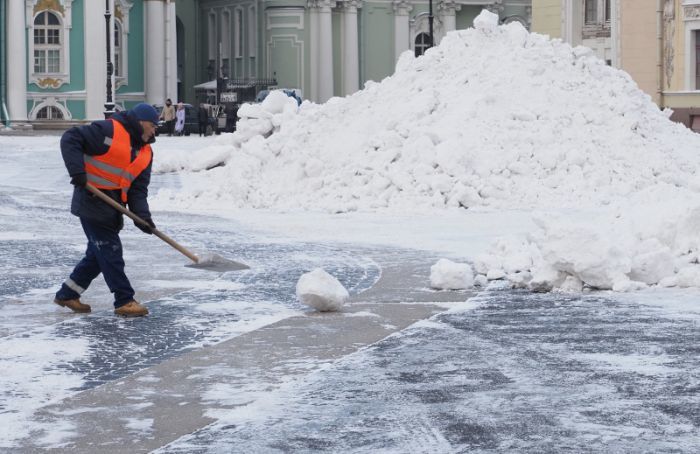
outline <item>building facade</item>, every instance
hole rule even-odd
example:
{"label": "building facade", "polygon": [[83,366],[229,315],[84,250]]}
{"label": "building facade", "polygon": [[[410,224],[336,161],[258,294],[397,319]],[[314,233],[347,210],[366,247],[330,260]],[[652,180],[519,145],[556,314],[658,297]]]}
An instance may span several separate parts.
{"label": "building facade", "polygon": [[114,66],[110,91],[117,109],[126,109],[139,102],[162,104],[166,98],[193,103],[197,100],[195,86],[225,77],[231,80],[274,79],[280,88],[295,89],[303,98],[318,102],[355,92],[369,80],[378,81],[393,73],[398,56],[406,50],[421,55],[430,46],[429,10],[433,6],[435,45],[450,31],[470,27],[474,18],[485,8],[497,13],[503,23],[518,21],[529,28],[531,20],[531,0],[295,0],[1,0],[0,12],[0,118],[16,127],[48,123],[89,121],[103,117],[107,95],[107,53],[109,36],[109,57]]}
{"label": "building facade", "polygon": [[[275,78],[280,87],[294,89],[306,99],[321,103],[333,96],[342,96],[358,91],[368,79],[378,81],[393,73],[395,64],[400,54],[407,50],[420,55],[429,45],[429,0],[199,0],[194,7],[198,21],[185,27],[201,30],[197,35],[198,44],[195,48],[197,68],[190,74],[199,83],[216,78],[220,74],[233,79]],[[470,28],[473,20],[484,7],[499,14],[502,22],[518,21],[530,28],[530,0],[434,0],[433,5],[435,44],[451,30]]]}
{"label": "building facade", "polygon": [[562,39],[574,45],[584,45],[591,48],[610,64],[629,73],[641,89],[651,96],[660,108],[670,108],[674,111],[672,118],[700,132],[700,0],[532,0],[532,30]]}
{"label": "building facade", "polygon": [[10,121],[14,126],[26,123],[39,124],[47,122],[92,120],[104,117],[107,88],[107,30],[109,26],[110,57],[114,70],[111,79],[112,97],[117,109],[124,109],[144,100],[160,104],[168,96],[176,97],[177,85],[177,70],[175,28],[175,1],[164,0],[5,0],[3,24],[6,32],[6,70],[4,100]]}

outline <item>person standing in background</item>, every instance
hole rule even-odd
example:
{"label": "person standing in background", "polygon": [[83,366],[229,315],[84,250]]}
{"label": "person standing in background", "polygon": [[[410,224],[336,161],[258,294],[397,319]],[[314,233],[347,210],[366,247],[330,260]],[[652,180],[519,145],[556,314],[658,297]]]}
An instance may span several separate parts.
{"label": "person standing in background", "polygon": [[163,108],[161,113],[160,118],[164,120],[166,124],[166,129],[169,136],[172,136],[174,128],[176,116],[176,112],[174,107],[170,98],[168,98]]}
{"label": "person standing in background", "polygon": [[200,103],[198,111],[198,124],[199,136],[206,136],[206,132],[208,121],[208,113],[204,103]]}

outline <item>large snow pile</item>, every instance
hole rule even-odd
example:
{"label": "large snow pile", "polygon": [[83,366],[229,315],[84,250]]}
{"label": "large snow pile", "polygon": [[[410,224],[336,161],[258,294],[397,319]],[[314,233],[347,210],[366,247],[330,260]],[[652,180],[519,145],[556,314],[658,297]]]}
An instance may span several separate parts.
{"label": "large snow pile", "polygon": [[[395,74],[379,83],[368,82],[364,90],[346,98],[334,98],[321,106],[306,102],[297,110],[294,100],[274,91],[261,105],[242,107],[237,133],[220,138],[212,154],[225,165],[185,178],[184,188],[177,193],[163,192],[160,196],[180,203],[218,201],[237,207],[326,210],[332,212],[385,209],[423,211],[428,207],[564,207],[605,203],[643,189],[666,186],[697,190],[694,173],[700,141],[682,126],[669,121],[625,73],[607,66],[588,50],[526,31],[518,22],[496,27],[482,12],[476,28],[449,33],[438,46],[417,59],[407,52],[400,57]],[[172,166],[177,157],[159,156],[155,168],[201,170],[212,166],[211,159],[193,159],[192,155]]]}
{"label": "large snow pile", "polygon": [[[156,161],[156,170],[187,169],[181,191],[161,190],[156,201],[181,205],[317,210],[333,212],[364,210],[426,213],[452,207],[487,209],[536,209],[545,213],[538,219],[539,231],[526,238],[503,239],[475,262],[476,282],[503,278],[533,290],[598,288],[624,290],[650,285],[700,286],[700,184],[695,171],[700,168],[700,138],[681,125],[671,122],[624,72],[607,66],[589,50],[526,31],[518,22],[498,27],[496,17],[484,10],[471,29],[449,33],[438,46],[417,59],[407,52],[400,57],[395,74],[344,99],[334,98],[321,106],[305,102],[300,108],[281,92],[272,92],[264,104],[243,106],[237,133],[218,139],[216,146],[183,159],[176,156]],[[578,213],[579,217],[556,219],[552,213]]]}

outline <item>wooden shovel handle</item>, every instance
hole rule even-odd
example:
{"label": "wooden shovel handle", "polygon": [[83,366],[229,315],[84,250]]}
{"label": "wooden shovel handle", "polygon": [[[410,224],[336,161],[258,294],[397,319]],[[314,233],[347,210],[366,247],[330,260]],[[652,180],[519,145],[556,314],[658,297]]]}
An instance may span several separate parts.
{"label": "wooden shovel handle", "polygon": [[199,263],[199,258],[190,251],[165,234],[160,231],[156,228],[150,226],[146,221],[117,202],[89,183],[86,184],[86,189],[106,203],[133,220],[141,224],[150,228],[153,233],[159,238],[164,241],[187,257],[195,263]]}

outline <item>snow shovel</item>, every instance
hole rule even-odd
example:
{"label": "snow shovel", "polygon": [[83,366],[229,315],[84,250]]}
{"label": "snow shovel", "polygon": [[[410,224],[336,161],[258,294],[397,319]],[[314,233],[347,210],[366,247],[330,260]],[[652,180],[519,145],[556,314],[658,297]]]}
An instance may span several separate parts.
{"label": "snow shovel", "polygon": [[87,190],[117,210],[140,224],[151,228],[152,233],[175,249],[177,250],[194,262],[185,266],[196,268],[200,268],[215,271],[229,271],[249,269],[249,266],[242,263],[226,259],[218,254],[213,253],[209,253],[202,257],[198,257],[190,251],[157,229],[152,227],[144,220],[117,202],[89,183],[86,186]]}

